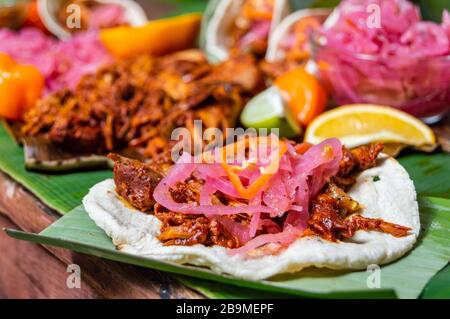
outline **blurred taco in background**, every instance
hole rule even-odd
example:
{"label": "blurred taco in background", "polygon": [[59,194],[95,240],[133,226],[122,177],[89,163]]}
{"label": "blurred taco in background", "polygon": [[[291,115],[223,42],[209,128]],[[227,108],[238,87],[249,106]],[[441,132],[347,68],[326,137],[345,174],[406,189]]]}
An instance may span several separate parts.
{"label": "blurred taco in background", "polygon": [[204,30],[202,44],[203,48],[207,53],[209,58],[214,62],[225,60],[233,53],[251,53],[260,58],[264,57],[267,50],[269,35],[285,16],[289,15],[289,2],[285,0],[223,0],[211,3],[213,13],[205,16],[206,21],[203,26]]}
{"label": "blurred taco in background", "polygon": [[323,8],[324,9],[308,9],[300,10],[290,14],[274,29],[269,38],[268,47],[265,60],[263,64],[263,68],[266,74],[271,78],[275,78],[292,69],[307,63],[310,57],[311,51],[309,43],[309,37],[310,33],[321,26],[330,14],[332,10]]}

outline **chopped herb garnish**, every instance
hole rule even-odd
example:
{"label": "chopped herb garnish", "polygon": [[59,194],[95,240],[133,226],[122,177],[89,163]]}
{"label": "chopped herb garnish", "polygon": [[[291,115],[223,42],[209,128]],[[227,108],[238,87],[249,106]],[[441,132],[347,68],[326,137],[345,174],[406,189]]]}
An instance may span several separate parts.
{"label": "chopped herb garnish", "polygon": [[373,181],[376,182],[380,180],[380,177],[378,176],[373,176]]}

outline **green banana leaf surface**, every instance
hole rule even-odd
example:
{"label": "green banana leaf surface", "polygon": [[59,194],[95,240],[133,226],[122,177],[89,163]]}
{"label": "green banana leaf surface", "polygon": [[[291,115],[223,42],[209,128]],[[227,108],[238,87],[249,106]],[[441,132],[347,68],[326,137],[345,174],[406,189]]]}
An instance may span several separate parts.
{"label": "green banana leaf surface", "polygon": [[53,175],[31,172],[25,169],[23,149],[17,145],[8,132],[4,122],[0,124],[0,170],[4,172],[24,186],[48,206],[61,214],[65,214],[78,206],[89,188],[101,181],[112,176],[112,172],[108,170],[77,172],[66,174],[53,174]]}
{"label": "green banana leaf surface", "polygon": [[[110,239],[88,216],[81,205],[60,219],[38,235],[9,230],[8,234],[15,238],[29,240],[43,244],[62,247],[118,261],[213,281],[275,293],[282,293],[308,297],[383,297],[417,298],[431,278],[441,269],[445,266],[450,258],[450,200],[430,197],[425,197],[420,200],[421,221],[423,229],[418,243],[414,250],[402,259],[379,269],[379,286],[373,288],[368,282],[374,276],[373,272],[363,271],[350,272],[311,268],[295,274],[277,276],[269,280],[257,281],[251,281],[239,279],[224,275],[219,275],[205,269],[178,265],[159,261],[139,256],[127,254],[116,250]],[[185,280],[187,284],[192,285],[208,296],[217,297],[214,293],[207,289],[208,285],[200,283],[196,287],[196,282]]]}
{"label": "green banana leaf surface", "polygon": [[208,4],[208,1],[204,0],[152,0],[156,3],[159,3],[164,5],[171,6],[171,10],[165,16],[167,17],[194,12],[203,12]]}

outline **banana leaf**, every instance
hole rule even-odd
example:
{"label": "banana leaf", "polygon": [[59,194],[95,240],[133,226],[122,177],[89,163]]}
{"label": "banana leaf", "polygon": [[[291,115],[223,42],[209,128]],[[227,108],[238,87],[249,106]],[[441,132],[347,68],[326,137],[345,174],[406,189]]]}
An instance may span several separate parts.
{"label": "banana leaf", "polygon": [[442,19],[442,13],[444,9],[445,9],[449,10],[450,6],[450,0],[415,0],[414,2],[420,6],[421,12],[424,19],[428,20],[432,20],[436,22],[440,23]]}
{"label": "banana leaf", "polygon": [[65,214],[78,206],[90,187],[103,180],[112,176],[111,170],[106,170],[83,172],[77,172],[66,174],[44,174],[27,171],[25,166],[23,149],[14,140],[8,132],[3,121],[0,125],[0,170],[4,172],[28,189],[48,206],[61,214]]}
{"label": "banana leaf", "polygon": [[426,287],[421,297],[425,299],[445,299],[450,297],[450,265],[447,265],[446,268],[441,271],[435,276],[431,280]]}
{"label": "banana leaf", "polygon": [[195,12],[203,12],[209,2],[205,0],[153,0],[154,2],[169,6],[171,7],[169,13],[162,16],[166,17]]}
{"label": "banana leaf", "polygon": [[340,0],[292,0],[290,1],[292,9],[295,11],[307,8],[331,8],[337,6],[340,2]]}
{"label": "banana leaf", "polygon": [[405,167],[414,182],[417,191],[420,195],[425,196],[450,198],[450,155],[447,153],[437,153],[432,155],[423,153],[415,153],[399,158],[399,162]]}
{"label": "banana leaf", "polygon": [[[415,249],[402,259],[391,264],[381,267],[380,276],[380,287],[376,289],[369,289],[367,282],[372,273],[364,271],[350,272],[311,268],[295,274],[277,276],[269,280],[253,281],[234,278],[230,276],[216,274],[203,268],[177,265],[139,256],[124,253],[115,249],[110,239],[88,216],[81,205],[39,234],[32,234],[7,229],[8,234],[14,238],[29,240],[37,243],[67,248],[72,250],[122,262],[216,282],[273,293],[280,293],[308,297],[324,297],[387,298],[396,296],[400,298],[418,298],[426,285],[433,276],[447,264],[450,258],[450,200],[430,197],[425,197],[420,200],[420,205],[422,228],[421,237]],[[219,293],[215,293],[210,289],[211,284],[203,281],[196,282],[185,279],[185,283],[189,284],[210,297],[235,296],[232,289],[227,295],[226,290],[218,289]],[[238,296],[243,298],[243,291],[239,291]],[[255,297],[250,291],[248,297]]]}
{"label": "banana leaf", "polygon": [[[187,285],[199,291],[210,298],[267,298],[267,293],[251,291],[245,289],[228,286],[218,283],[210,283],[193,278],[180,277],[180,280]],[[439,298],[446,299],[450,298],[450,266],[447,262],[447,266],[431,279],[429,283],[427,284],[420,297],[424,299],[434,299]],[[449,234],[449,230],[447,228],[446,233],[444,238],[448,238]],[[421,211],[422,213],[422,205],[430,207],[430,205],[424,204],[422,200]],[[286,297],[285,295],[279,296],[277,297]],[[450,204],[449,200],[444,201]],[[441,204],[437,204],[439,207],[442,203]]]}

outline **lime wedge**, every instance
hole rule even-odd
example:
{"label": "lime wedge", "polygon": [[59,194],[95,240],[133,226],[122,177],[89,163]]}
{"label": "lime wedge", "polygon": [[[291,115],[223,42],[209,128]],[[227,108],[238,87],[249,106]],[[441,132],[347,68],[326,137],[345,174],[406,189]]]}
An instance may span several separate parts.
{"label": "lime wedge", "polygon": [[263,128],[269,129],[274,128],[278,128],[280,131],[280,137],[294,138],[300,135],[302,131],[300,126],[298,125],[286,115],[284,103],[279,91],[274,85],[268,89],[260,93],[248,102],[241,115],[241,122],[245,127],[258,129]]}

